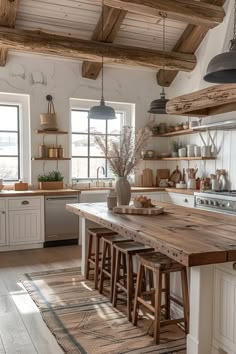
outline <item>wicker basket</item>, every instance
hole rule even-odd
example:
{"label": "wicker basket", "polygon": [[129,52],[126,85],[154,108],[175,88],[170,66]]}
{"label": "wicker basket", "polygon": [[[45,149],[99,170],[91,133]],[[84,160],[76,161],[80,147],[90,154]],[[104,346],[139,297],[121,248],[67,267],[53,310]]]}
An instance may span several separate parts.
{"label": "wicker basket", "polygon": [[63,189],[64,186],[63,181],[50,181],[52,182],[48,181],[50,182],[39,182],[39,189],[44,190],[48,190]]}
{"label": "wicker basket", "polygon": [[54,113],[44,113],[40,114],[40,124],[42,129],[45,130],[57,131],[58,129],[56,119],[56,114]]}

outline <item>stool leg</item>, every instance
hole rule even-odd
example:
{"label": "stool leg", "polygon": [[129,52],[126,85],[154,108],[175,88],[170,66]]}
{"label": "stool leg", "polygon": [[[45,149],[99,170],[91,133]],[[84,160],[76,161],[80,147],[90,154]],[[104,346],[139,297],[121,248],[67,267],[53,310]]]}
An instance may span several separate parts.
{"label": "stool leg", "polygon": [[132,311],[132,307],[133,291],[133,262],[132,255],[128,255],[127,253],[126,257],[127,271],[127,317],[130,322],[132,319],[131,315]]}
{"label": "stool leg", "polygon": [[183,297],[184,316],[185,324],[185,333],[188,334],[189,332],[189,299],[188,288],[187,275],[186,268],[183,268],[183,269],[181,272],[182,289]]}
{"label": "stool leg", "polygon": [[99,268],[99,252],[100,242],[100,238],[98,237],[96,237],[95,248],[95,262],[94,277],[95,289],[98,289],[98,284]]}
{"label": "stool leg", "polygon": [[117,282],[119,281],[120,275],[120,269],[121,257],[121,253],[118,249],[117,251],[115,267],[114,285],[113,292],[113,299],[112,303],[113,307],[116,307],[117,303]]}
{"label": "stool leg", "polygon": [[114,277],[116,261],[116,251],[115,246],[114,248],[111,244],[111,286],[110,301],[112,302],[113,297],[114,283]]}
{"label": "stool leg", "polygon": [[[151,291],[154,287],[153,275],[153,271],[150,269],[148,269],[149,281],[149,290]],[[153,293],[151,296],[151,303],[154,308],[155,305],[155,296]]]}
{"label": "stool leg", "polygon": [[161,312],[161,306],[162,286],[162,272],[158,270],[156,270],[155,273],[156,284],[155,299],[155,303],[154,322],[154,340],[155,344],[159,344],[160,342],[160,332]]}
{"label": "stool leg", "polygon": [[87,252],[86,267],[85,278],[88,279],[89,279],[90,265],[90,261],[89,261],[91,257],[92,245],[92,236],[93,235],[89,234],[89,238]]}
{"label": "stool leg", "polygon": [[103,240],[102,247],[102,259],[100,272],[100,276],[99,293],[103,294],[101,293],[103,293],[103,287],[104,275],[103,270],[105,266],[106,254],[107,247],[107,243]]}
{"label": "stool leg", "polygon": [[170,319],[170,273],[165,273],[165,304],[165,319]]}
{"label": "stool leg", "polygon": [[136,326],[137,324],[138,316],[138,312],[139,306],[138,297],[140,297],[141,296],[142,282],[143,275],[144,269],[143,265],[139,262],[138,269],[136,284],[135,296],[134,301],[133,318],[133,325]]}

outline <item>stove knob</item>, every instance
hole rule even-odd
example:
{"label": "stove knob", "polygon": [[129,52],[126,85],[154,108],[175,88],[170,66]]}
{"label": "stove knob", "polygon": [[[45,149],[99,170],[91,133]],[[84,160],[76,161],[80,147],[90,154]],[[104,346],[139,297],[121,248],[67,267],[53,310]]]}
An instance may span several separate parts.
{"label": "stove knob", "polygon": [[218,201],[214,201],[214,206],[219,206],[219,205]]}
{"label": "stove knob", "polygon": [[209,205],[209,201],[207,200],[206,200],[203,202],[207,205]]}
{"label": "stove knob", "polygon": [[229,208],[231,208],[232,207],[230,202],[229,202],[225,205]]}
{"label": "stove knob", "polygon": [[214,205],[214,201],[212,200],[210,200],[209,203],[210,205]]}

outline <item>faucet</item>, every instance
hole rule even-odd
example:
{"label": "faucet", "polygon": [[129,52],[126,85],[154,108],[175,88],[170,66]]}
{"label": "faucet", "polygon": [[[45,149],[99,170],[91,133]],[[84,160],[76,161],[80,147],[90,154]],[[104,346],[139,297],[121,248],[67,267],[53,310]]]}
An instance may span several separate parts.
{"label": "faucet", "polygon": [[99,173],[100,169],[102,169],[103,175],[104,177],[105,175],[105,168],[103,166],[99,166],[97,169],[97,182],[96,183],[98,187],[99,185],[99,180],[98,182],[99,177]]}

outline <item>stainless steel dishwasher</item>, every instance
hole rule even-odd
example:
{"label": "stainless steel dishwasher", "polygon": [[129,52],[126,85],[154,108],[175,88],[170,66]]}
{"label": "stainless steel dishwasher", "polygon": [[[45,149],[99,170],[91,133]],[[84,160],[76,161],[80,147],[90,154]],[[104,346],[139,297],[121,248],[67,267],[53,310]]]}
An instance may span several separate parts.
{"label": "stainless steel dishwasher", "polygon": [[79,194],[74,195],[52,196],[45,196],[45,246],[61,242],[68,240],[73,240],[75,244],[78,242],[79,234],[79,217],[69,212],[65,209],[66,204],[74,203],[78,203],[79,199]]}

